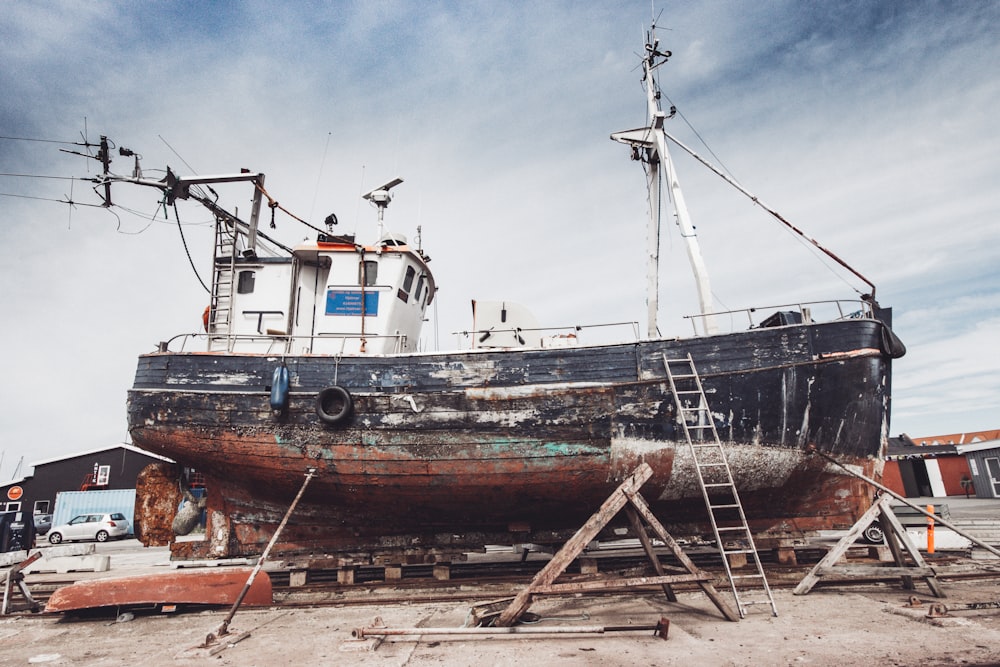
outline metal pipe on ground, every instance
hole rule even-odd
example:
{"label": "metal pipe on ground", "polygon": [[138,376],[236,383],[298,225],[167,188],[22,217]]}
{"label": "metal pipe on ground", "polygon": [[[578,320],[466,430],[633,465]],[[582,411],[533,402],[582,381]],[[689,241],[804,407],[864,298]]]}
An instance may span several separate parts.
{"label": "metal pipe on ground", "polygon": [[670,620],[662,618],[656,625],[596,626],[576,626],[530,627],[518,626],[500,627],[450,628],[405,628],[365,627],[352,630],[352,638],[361,639],[372,637],[398,636],[443,635],[482,636],[515,635],[588,634],[603,634],[611,632],[642,631],[654,631],[655,635],[666,639]]}

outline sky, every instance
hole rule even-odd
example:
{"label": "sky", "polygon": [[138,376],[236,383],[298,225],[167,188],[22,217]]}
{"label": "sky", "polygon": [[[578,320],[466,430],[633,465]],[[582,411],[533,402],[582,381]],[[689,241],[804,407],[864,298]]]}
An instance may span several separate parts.
{"label": "sky", "polygon": [[[646,124],[638,54],[655,14],[661,46],[673,55],[658,73],[666,104],[678,109],[666,130],[733,175],[743,186],[870,279],[909,353],[894,363],[891,435],[925,436],[1000,428],[1000,138],[994,118],[1000,103],[1000,3],[984,1],[690,2],[655,0],[511,2],[66,2],[5,3],[0,31],[0,274],[5,381],[0,384],[0,481],[28,473],[33,462],[128,441],[124,404],[138,357],[175,334],[196,331],[208,298],[191,265],[206,279],[212,250],[211,222],[205,210],[186,202],[167,220],[153,189],[116,185],[111,209],[102,208],[89,178],[100,172],[97,160],[72,154],[103,136],[139,154],[144,175],[159,179],[168,165],[180,175],[264,171],[267,189],[283,207],[316,225],[335,211],[343,231],[374,241],[376,214],[360,195],[393,178],[404,178],[385,217],[388,228],[423,243],[440,289],[422,343],[427,350],[468,346],[472,299],[519,301],[547,327],[632,321],[645,332],[647,193],[642,169],[609,134]],[[673,154],[720,310],[856,297],[867,287],[817,256],[717,177],[676,149]],[[697,303],[683,245],[668,217],[662,235],[659,329],[666,336],[688,335]],[[311,233],[279,212],[274,236],[293,245]],[[218,189],[222,203],[249,211],[250,191],[229,185]],[[112,172],[129,175],[135,163],[115,151]]]}

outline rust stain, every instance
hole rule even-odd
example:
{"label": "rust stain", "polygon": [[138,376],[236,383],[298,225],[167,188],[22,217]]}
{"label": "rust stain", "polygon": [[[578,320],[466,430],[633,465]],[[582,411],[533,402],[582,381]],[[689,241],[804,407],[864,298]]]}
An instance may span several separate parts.
{"label": "rust stain", "polygon": [[872,348],[864,348],[855,350],[837,352],[823,353],[817,355],[817,359],[828,360],[857,358],[862,357],[879,356],[883,353],[878,349]]}
{"label": "rust stain", "polygon": [[165,546],[171,543],[173,539],[172,521],[183,496],[178,484],[179,474],[178,466],[163,462],[158,462],[145,467],[137,476],[136,485],[135,527],[136,536],[144,546]]}
{"label": "rust stain", "polygon": [[[45,609],[46,613],[109,607],[127,607],[131,605],[180,604],[231,605],[237,600],[252,571],[251,567],[181,572],[177,571],[157,574],[82,581],[57,589],[49,599]],[[265,606],[273,603],[272,583],[266,574],[256,577],[241,603],[248,606]]]}

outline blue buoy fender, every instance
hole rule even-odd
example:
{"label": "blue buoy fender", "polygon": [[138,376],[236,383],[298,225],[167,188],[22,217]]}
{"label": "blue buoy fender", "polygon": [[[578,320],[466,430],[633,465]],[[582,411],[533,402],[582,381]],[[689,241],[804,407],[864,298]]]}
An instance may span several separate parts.
{"label": "blue buoy fender", "polygon": [[278,366],[274,371],[271,387],[270,401],[270,405],[273,410],[278,411],[286,409],[288,404],[289,392],[289,373],[286,366]]}

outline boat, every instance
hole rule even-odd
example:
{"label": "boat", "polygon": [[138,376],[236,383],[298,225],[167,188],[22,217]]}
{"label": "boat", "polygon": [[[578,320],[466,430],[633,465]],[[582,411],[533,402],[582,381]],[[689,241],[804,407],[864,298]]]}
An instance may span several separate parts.
{"label": "boat", "polygon": [[[133,444],[173,460],[204,484],[208,522],[205,540],[175,540],[170,547],[174,559],[226,558],[260,554],[274,534],[309,469],[317,473],[276,543],[273,553],[323,555],[362,562],[447,560],[491,544],[556,544],[570,536],[635,467],[646,461],[655,473],[642,491],[663,523],[681,535],[705,534],[707,515],[691,453],[665,365],[668,359],[690,359],[697,371],[757,544],[778,543],[823,529],[848,528],[871,504],[871,492],[858,480],[810,453],[813,447],[870,477],[880,474],[889,426],[892,361],[906,350],[891,331],[891,309],[878,306],[873,285],[857,298],[713,313],[707,277],[667,145],[682,145],[664,129],[673,114],[662,111],[656,73],[671,55],[660,48],[653,26],[642,57],[648,125],[613,135],[646,170],[650,187],[648,332],[616,342],[585,342],[583,328],[542,329],[526,307],[505,301],[475,302],[470,347],[449,351],[423,349],[420,330],[438,290],[423,242],[385,231],[384,217],[402,179],[394,179],[363,195],[377,211],[379,236],[371,243],[338,233],[335,214],[313,228],[316,240],[289,247],[268,236],[261,223],[263,206],[287,212],[266,190],[261,172],[190,178],[168,170],[165,180],[145,179],[137,165],[132,176],[113,176],[105,163],[104,184],[126,182],[156,188],[170,205],[181,199],[200,202],[216,217],[210,302],[204,313],[204,331],[176,335],[140,358],[126,409]],[[656,326],[660,183],[668,186],[701,294],[702,312],[691,317],[696,332],[686,337],[660,336]],[[218,204],[212,188],[235,185],[253,188],[253,207],[246,221]],[[745,326],[722,331],[719,323],[745,317]]]}
{"label": "boat", "polygon": [[273,604],[272,584],[268,576],[253,577],[254,567],[217,567],[200,570],[186,571],[174,570],[170,572],[120,577],[99,578],[74,582],[56,589],[46,603],[45,613],[60,613],[95,609],[172,608],[178,605],[191,606],[228,606],[238,602],[247,606],[268,606]]}

